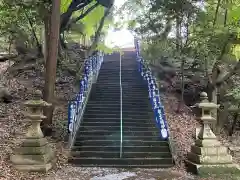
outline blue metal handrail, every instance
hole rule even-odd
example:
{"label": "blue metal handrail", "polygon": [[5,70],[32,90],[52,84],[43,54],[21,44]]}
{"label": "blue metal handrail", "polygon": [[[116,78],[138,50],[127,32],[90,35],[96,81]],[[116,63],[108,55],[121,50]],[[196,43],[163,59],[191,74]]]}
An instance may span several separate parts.
{"label": "blue metal handrail", "polygon": [[140,55],[139,41],[136,39],[135,38],[135,43],[136,55],[138,64],[138,68],[140,73],[143,78],[147,83],[149,95],[149,97],[152,107],[154,113],[154,117],[156,122],[156,124],[159,129],[160,133],[160,137],[163,139],[167,139],[169,138],[169,134],[168,125],[166,119],[164,108],[163,104],[162,104],[160,99],[159,90],[158,86],[156,82],[156,79],[152,74],[151,70],[144,61],[142,57]]}
{"label": "blue metal handrail", "polygon": [[88,98],[92,85],[93,81],[95,81],[99,73],[100,68],[103,61],[103,53],[99,52],[98,53],[88,58],[84,61],[84,71],[82,80],[80,82],[80,89],[76,96],[74,100],[69,102],[68,109],[68,123],[69,143],[69,148],[71,148],[75,139],[77,130],[79,129],[81,121],[85,108]]}

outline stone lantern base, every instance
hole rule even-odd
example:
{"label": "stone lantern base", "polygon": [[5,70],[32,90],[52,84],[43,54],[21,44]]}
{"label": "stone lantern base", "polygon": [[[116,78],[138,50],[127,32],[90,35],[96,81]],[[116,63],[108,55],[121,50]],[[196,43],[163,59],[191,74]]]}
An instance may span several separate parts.
{"label": "stone lantern base", "polygon": [[23,171],[46,172],[52,168],[55,163],[54,153],[50,147],[46,139],[47,138],[41,138],[35,139],[31,138],[33,139],[26,139],[19,148],[15,150],[15,154],[10,157],[10,159],[12,162],[14,167],[18,170]]}
{"label": "stone lantern base", "polygon": [[192,162],[188,160],[186,162],[188,171],[201,176],[211,176],[212,174],[217,175],[223,175],[236,174],[240,175],[240,167],[236,164],[197,164]]}
{"label": "stone lantern base", "polygon": [[221,145],[221,144],[218,140],[214,139],[208,139],[200,140],[202,139],[197,139],[195,143],[196,144],[191,147],[191,151],[192,152],[188,153],[188,158],[186,161],[187,170],[195,174],[201,175],[202,176],[210,174],[218,174],[216,175],[225,174],[223,175],[234,173],[240,173],[240,167],[232,162],[232,157],[228,152],[227,148]]}

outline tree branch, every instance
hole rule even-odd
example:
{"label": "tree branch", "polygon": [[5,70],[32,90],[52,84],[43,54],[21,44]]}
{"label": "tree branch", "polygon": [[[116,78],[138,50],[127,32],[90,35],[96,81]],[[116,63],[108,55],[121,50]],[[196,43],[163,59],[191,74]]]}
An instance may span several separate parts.
{"label": "tree branch", "polygon": [[82,13],[79,17],[72,21],[74,22],[71,23],[75,23],[83,18],[88,14],[95,8],[100,4],[97,2],[95,4],[86,10],[86,12]]}
{"label": "tree branch", "polygon": [[226,0],[226,5],[224,17],[224,26],[225,28],[227,24],[228,10],[228,0]]}
{"label": "tree branch", "polygon": [[24,9],[24,13],[28,21],[31,28],[32,33],[36,42],[38,49],[39,56],[40,56],[44,55],[42,53],[42,47],[37,37],[36,33],[34,29],[32,20],[30,18],[25,10]]}
{"label": "tree branch", "polygon": [[219,9],[221,1],[222,0],[218,0],[216,9],[213,23],[213,26],[215,26],[217,20],[217,16]]}
{"label": "tree branch", "polygon": [[230,78],[240,70],[240,59],[237,64],[236,64],[232,70],[223,77],[216,80],[216,85],[219,85],[226,81]]}
{"label": "tree branch", "polygon": [[67,12],[63,13],[61,16],[61,20],[60,31],[61,33],[66,30],[66,28],[70,20],[73,13],[74,12],[79,10],[83,8],[92,2],[92,0],[73,0],[71,4],[69,6]]}
{"label": "tree branch", "polygon": [[104,14],[104,15],[101,19],[99,26],[95,34],[94,39],[94,40],[87,53],[88,58],[90,55],[91,57],[91,55],[96,48],[100,38],[101,32],[105,22],[106,17],[108,16],[111,10],[111,8],[107,8],[107,9]]}

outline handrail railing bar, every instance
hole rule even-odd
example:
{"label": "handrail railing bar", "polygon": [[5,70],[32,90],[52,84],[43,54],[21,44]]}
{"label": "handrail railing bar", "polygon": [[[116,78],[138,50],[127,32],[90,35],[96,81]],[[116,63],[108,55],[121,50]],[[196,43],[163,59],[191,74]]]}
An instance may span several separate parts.
{"label": "handrail railing bar", "polygon": [[149,96],[155,116],[156,123],[160,131],[160,133],[163,139],[169,139],[169,130],[165,115],[164,108],[161,102],[159,94],[159,88],[157,83],[156,82],[156,78],[152,75],[151,68],[146,64],[144,62],[141,56],[140,57],[140,52],[139,43],[137,39],[135,39],[135,45],[137,60],[139,64],[139,70],[144,78],[148,85]]}
{"label": "handrail railing bar", "polygon": [[[92,83],[91,83],[89,91],[87,91],[87,94],[84,100],[85,104],[84,102],[83,105],[82,109],[80,113],[77,117],[78,120],[79,118],[79,120],[76,125],[76,129],[78,130],[81,123],[82,118],[85,111],[86,107],[89,97],[91,91]],[[69,146],[70,150],[72,147],[74,142],[75,142],[77,132],[76,134],[76,131],[73,135],[72,139]]]}
{"label": "handrail railing bar", "polygon": [[122,145],[123,137],[122,133],[123,129],[122,124],[123,126],[122,119],[122,84],[121,80],[122,82],[121,77],[121,62],[122,58],[121,56],[121,52],[119,52],[120,56],[119,54],[120,62],[120,74],[119,72],[120,76],[120,134],[121,132],[120,137],[120,158],[122,158]]}
{"label": "handrail railing bar", "polygon": [[[84,69],[84,78],[85,79],[81,80],[80,87],[80,91],[75,100],[71,101],[70,102],[69,106],[70,106],[69,110],[68,125],[69,135],[69,139],[68,148],[70,148],[71,149],[75,140],[77,131],[79,129],[81,122],[85,109],[92,87],[92,85],[98,76],[99,71],[103,60],[103,53],[99,53],[95,55],[84,60],[84,67],[88,70]],[[76,104],[74,105],[78,107],[71,107],[72,104]],[[70,126],[72,126],[71,130],[70,131]],[[76,105],[77,101],[79,104]]]}

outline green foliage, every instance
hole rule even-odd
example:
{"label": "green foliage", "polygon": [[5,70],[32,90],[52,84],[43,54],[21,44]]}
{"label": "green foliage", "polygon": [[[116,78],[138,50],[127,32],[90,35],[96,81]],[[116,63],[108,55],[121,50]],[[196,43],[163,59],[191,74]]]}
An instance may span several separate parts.
{"label": "green foliage", "polygon": [[36,40],[33,33],[34,33],[39,37],[40,32],[40,28],[42,25],[42,17],[43,17],[41,13],[45,13],[43,9],[47,7],[47,2],[45,3],[41,3],[37,1],[30,3],[26,3],[25,1],[9,0],[4,0],[6,1],[1,1],[0,6],[0,17],[1,21],[0,28],[0,36],[4,38],[6,40],[11,42],[14,39],[20,41],[26,45],[35,46],[36,44]]}
{"label": "green foliage", "polygon": [[[77,22],[77,25],[72,25],[71,27],[71,31],[73,31],[81,33],[90,38],[92,35],[93,37],[98,27],[99,23],[101,19],[104,15],[105,8],[104,7],[99,5],[86,16],[84,18]],[[95,0],[82,10],[76,11],[74,12],[72,17],[73,19],[78,17],[82,14],[84,14],[87,10],[89,8],[95,4],[96,2],[96,0]],[[61,2],[61,11],[62,13],[66,12],[71,2],[71,0],[64,0],[62,1]],[[104,25],[103,31],[105,31],[108,29],[108,25],[112,22],[112,19],[108,17]]]}
{"label": "green foliage", "polygon": [[239,87],[235,87],[235,88],[228,90],[227,94],[226,95],[226,96],[230,96],[239,101],[240,99],[240,88]]}
{"label": "green foliage", "polygon": [[102,43],[98,43],[97,49],[105,53],[105,54],[109,54],[113,53],[114,49],[108,47],[104,44]]}
{"label": "green foliage", "polygon": [[61,10],[60,8],[61,12],[62,13],[66,12],[68,8],[72,1],[73,0],[61,0]]}
{"label": "green foliage", "polygon": [[[30,43],[34,41],[32,37],[34,30],[39,39],[45,19],[48,9],[50,6],[51,1],[47,0],[43,1],[28,1],[24,0],[20,1],[16,0],[5,0],[0,2],[0,17],[1,21],[0,28],[0,35],[12,39],[16,39],[21,38],[24,43]],[[86,16],[82,19],[76,23],[73,23],[69,32],[65,33],[65,37],[79,41],[82,37],[89,39],[94,36],[99,24],[101,19],[104,14],[105,9],[103,6],[99,6],[96,8]],[[61,12],[63,13],[67,11],[72,0],[61,0]],[[76,18],[86,11],[90,6],[97,2],[95,0],[92,3],[83,9],[75,12],[71,18],[72,19]],[[109,26],[112,22],[112,14],[106,20],[101,33],[106,33]]]}
{"label": "green foliage", "polygon": [[174,53],[174,45],[172,40],[167,40],[165,41],[152,42],[144,43],[144,41],[141,45],[143,52],[143,56],[147,59],[151,61],[157,60],[163,56],[167,56]]}
{"label": "green foliage", "polygon": [[[226,5],[225,1],[221,1],[218,11],[216,11],[218,0],[205,0],[203,5],[202,1],[194,0],[185,0],[181,1],[163,0],[164,1],[153,0],[145,1],[147,0],[138,1],[128,1],[124,5],[124,10],[128,6],[130,10],[135,7],[140,8],[137,12],[141,12],[141,16],[139,16],[135,19],[128,20],[129,27],[135,31],[139,37],[141,37],[144,41],[144,53],[151,59],[159,57],[164,54],[165,55],[174,56],[177,54],[182,53],[193,58],[203,59],[206,57],[211,61],[219,58],[223,52],[235,56],[235,59],[239,58],[239,47],[240,41],[239,34],[240,4],[239,0],[229,1]],[[179,22],[178,28],[180,32],[178,38],[176,32],[177,22]],[[145,3],[148,3],[148,6],[140,6]],[[180,44],[180,53],[179,50],[176,44]]]}
{"label": "green foliage", "polygon": [[[104,7],[100,6],[99,6],[96,8],[81,20],[79,22],[84,24],[84,28],[83,33],[89,37],[91,37],[95,32],[97,28],[98,23],[100,22],[101,18],[104,14]],[[76,18],[86,11],[86,9],[93,5],[96,2],[94,2],[87,6],[87,8],[83,11],[78,11],[73,14],[73,17]]]}

